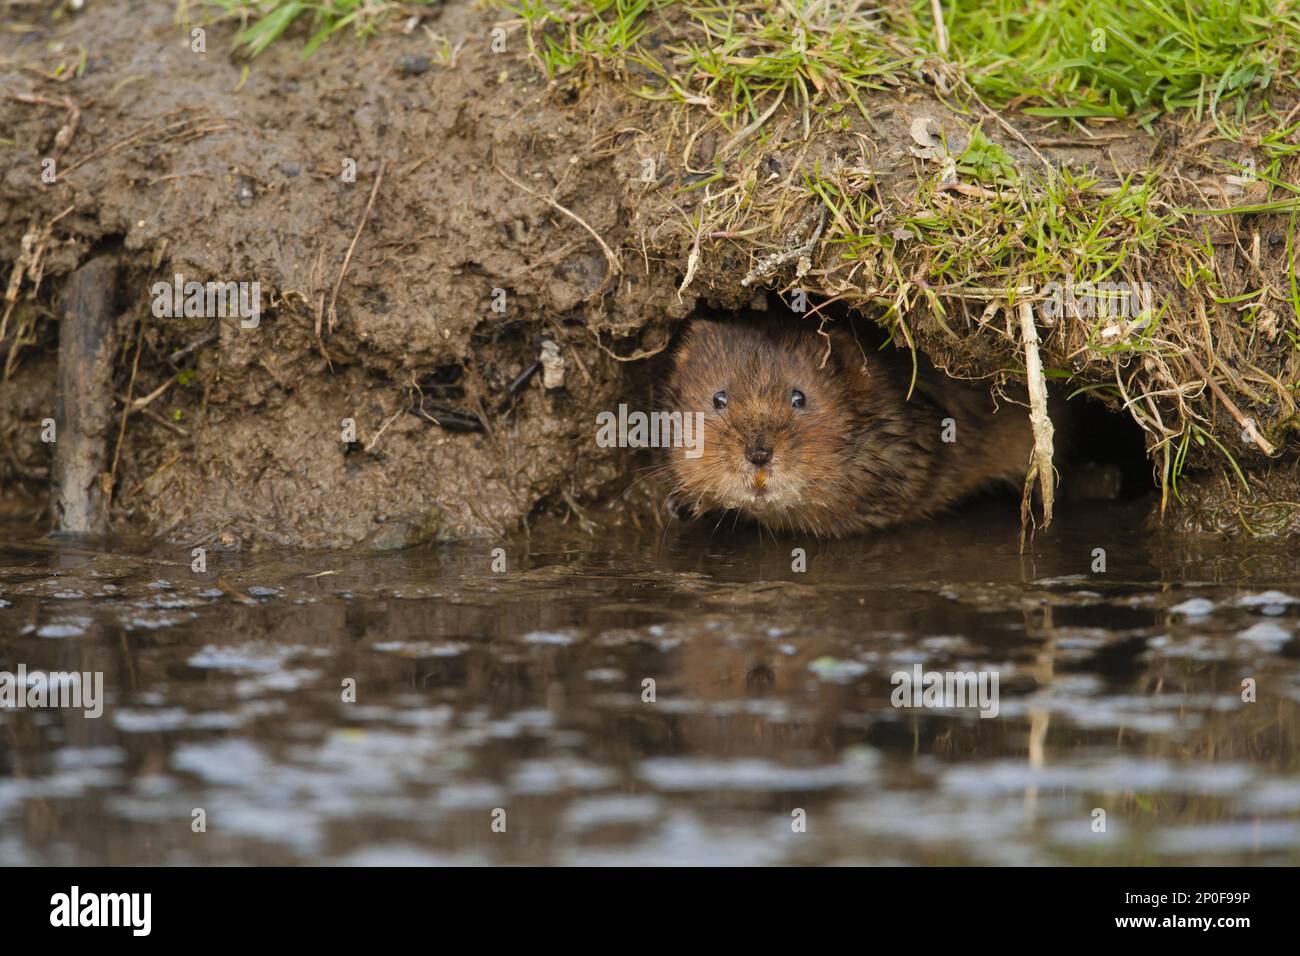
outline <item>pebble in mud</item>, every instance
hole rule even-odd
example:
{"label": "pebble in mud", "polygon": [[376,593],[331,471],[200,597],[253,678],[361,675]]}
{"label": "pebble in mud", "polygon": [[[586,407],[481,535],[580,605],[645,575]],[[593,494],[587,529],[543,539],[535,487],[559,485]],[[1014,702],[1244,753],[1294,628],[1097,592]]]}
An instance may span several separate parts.
{"label": "pebble in mud", "polygon": [[246,208],[252,206],[256,197],[256,190],[253,181],[247,177],[243,176],[236,177],[235,196],[237,203],[242,207]]}
{"label": "pebble in mud", "polygon": [[431,59],[426,55],[408,54],[401,57],[398,62],[398,71],[405,76],[417,76],[425,73],[431,68]]}

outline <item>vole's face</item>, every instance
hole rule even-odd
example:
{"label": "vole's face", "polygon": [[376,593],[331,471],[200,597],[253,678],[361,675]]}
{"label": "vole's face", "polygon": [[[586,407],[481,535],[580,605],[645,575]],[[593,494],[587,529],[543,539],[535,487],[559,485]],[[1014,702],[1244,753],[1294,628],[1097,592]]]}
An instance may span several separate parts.
{"label": "vole's face", "polygon": [[843,439],[851,427],[841,385],[836,381],[834,362],[819,368],[824,352],[817,344],[824,341],[814,334],[780,336],[733,323],[697,322],[689,331],[677,355],[671,388],[675,410],[704,413],[703,444],[699,456],[692,459],[682,447],[670,452],[678,491],[700,511],[736,508],[779,524],[782,511],[804,505],[815,495],[817,483],[838,478]]}

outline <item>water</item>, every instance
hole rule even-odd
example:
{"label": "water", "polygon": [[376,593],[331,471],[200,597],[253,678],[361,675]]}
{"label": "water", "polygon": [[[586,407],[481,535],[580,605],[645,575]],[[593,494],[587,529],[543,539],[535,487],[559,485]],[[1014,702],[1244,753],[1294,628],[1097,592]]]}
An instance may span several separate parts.
{"label": "water", "polygon": [[[1149,543],[1137,506],[1069,513],[1023,557],[1016,551],[1014,511],[992,503],[930,525],[848,542],[808,543],[676,526],[665,534],[583,534],[557,525],[505,544],[506,571],[493,573],[492,542],[378,555],[210,555],[207,574],[192,574],[188,548],[110,550],[0,533],[0,670],[102,672],[106,702],[98,720],[71,709],[0,709],[0,864],[395,863],[677,864],[1294,863],[1300,860],[1300,762],[1295,744],[1300,683],[1300,560],[1291,544]],[[893,707],[891,674],[922,669],[997,672],[998,714]],[[807,571],[792,571],[791,548],[807,546]],[[1093,573],[1094,549],[1105,548],[1106,572]],[[1242,701],[1244,679],[1254,680],[1254,702]]]}

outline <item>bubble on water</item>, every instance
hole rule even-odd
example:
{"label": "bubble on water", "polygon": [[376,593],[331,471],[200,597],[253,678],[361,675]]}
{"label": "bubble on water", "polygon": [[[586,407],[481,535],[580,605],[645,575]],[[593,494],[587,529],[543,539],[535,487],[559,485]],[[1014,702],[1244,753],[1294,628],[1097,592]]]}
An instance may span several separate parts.
{"label": "bubble on water", "polygon": [[299,645],[277,645],[259,642],[237,645],[206,645],[188,659],[189,666],[208,669],[238,671],[269,672],[279,670],[290,658],[306,655],[319,657],[328,656],[328,652],[320,649],[312,649]]}
{"label": "bubble on water", "polygon": [[936,653],[948,652],[953,653],[964,650],[969,651],[970,643],[966,638],[960,636],[936,635],[921,640],[919,645],[928,651]]}
{"label": "bubble on water", "polygon": [[654,821],[663,813],[664,801],[652,795],[618,794],[587,797],[575,800],[566,809],[563,819],[563,827],[573,831],[585,831],[613,825],[645,825]]}
{"label": "bubble on water", "polygon": [[666,791],[703,791],[726,790],[763,791],[805,791],[864,785],[871,782],[877,757],[874,751],[858,748],[861,752],[846,756],[842,763],[816,766],[791,766],[757,758],[738,759],[729,761],[690,757],[660,757],[643,760],[638,767],[637,776],[655,788]]}
{"label": "bubble on water", "polygon": [[35,632],[38,637],[61,639],[82,636],[91,623],[91,619],[84,617],[75,618],[63,618],[41,626]]}
{"label": "bubble on water", "polygon": [[422,847],[405,844],[373,844],[353,851],[332,861],[331,865],[342,867],[355,867],[370,868],[374,867],[391,868],[396,867],[409,868],[482,866],[490,862],[484,856],[467,851],[451,854],[435,854]]}
{"label": "bubble on water", "polygon": [[1300,823],[1279,821],[1262,821],[1252,820],[1237,823],[1203,824],[1193,827],[1171,827],[1156,832],[1153,836],[1154,845],[1160,852],[1171,855],[1216,854],[1236,855],[1257,853],[1261,851],[1274,850],[1292,852],[1300,842]]}
{"label": "bubble on water", "polygon": [[173,592],[164,594],[160,594],[145,602],[140,602],[140,606],[147,608],[155,608],[165,610],[177,610],[197,607],[206,603],[195,597],[182,596]]}
{"label": "bubble on water", "polygon": [[1245,797],[1246,808],[1262,813],[1279,812],[1289,814],[1295,813],[1300,806],[1300,779],[1279,779],[1263,781],[1255,785]]}
{"label": "bubble on water", "polygon": [[1077,649],[1090,650],[1101,648],[1112,638],[1114,632],[1103,628],[1059,628],[1055,636],[1054,645],[1058,650],[1073,650]]}
{"label": "bubble on water", "polygon": [[723,828],[710,821],[703,821],[690,811],[678,810],[639,840],[623,846],[593,846],[579,845],[562,851],[557,861],[560,865],[609,866],[633,865],[654,867],[717,866],[721,863],[737,867],[771,865],[784,862],[789,848],[804,838],[792,833],[787,818],[773,823],[770,817],[746,825],[736,824]]}
{"label": "bubble on water", "polygon": [[512,713],[498,719],[493,719],[478,715],[467,721],[472,727],[475,723],[490,737],[498,739],[512,739],[520,736],[526,732],[535,732],[549,730],[554,724],[554,716],[547,710],[524,710]]}
{"label": "bubble on water", "polygon": [[572,644],[575,639],[571,633],[552,631],[533,631],[526,633],[523,637],[523,642],[531,644],[565,646]]}
{"label": "bubble on water", "polygon": [[395,723],[406,726],[431,728],[448,726],[454,715],[453,709],[448,705],[432,707],[420,705],[410,705],[404,707],[392,714],[390,719]]}
{"label": "bubble on water", "polygon": [[584,678],[590,681],[600,683],[611,683],[623,680],[626,676],[624,672],[615,668],[598,668],[588,670],[584,672]]}
{"label": "bubble on water", "polygon": [[54,756],[54,766],[61,768],[99,767],[115,766],[125,762],[126,754],[122,748],[111,746],[102,747],[67,747],[56,752]]}
{"label": "bubble on water", "polygon": [[552,758],[542,758],[522,761],[516,767],[510,778],[510,788],[513,793],[534,795],[556,793],[572,790],[595,790],[611,786],[619,779],[612,769],[567,756]]}
{"label": "bubble on water", "polygon": [[289,692],[294,691],[320,678],[322,673],[316,670],[302,669],[286,669],[266,673],[237,681],[234,687],[235,694],[242,698],[256,697],[268,692]]}
{"label": "bubble on water", "polygon": [[462,642],[452,641],[433,642],[427,641],[390,641],[372,645],[378,651],[416,659],[421,658],[451,657],[460,655],[470,650],[470,645]]}
{"label": "bubble on water", "polygon": [[1183,765],[1152,759],[1115,758],[1091,762],[1080,762],[1070,766],[1034,768],[1023,762],[1002,760],[974,765],[952,766],[941,772],[941,785],[946,792],[967,795],[992,795],[1021,792],[1027,787],[1035,786],[1041,789],[1092,793],[1101,791],[1165,792],[1235,794],[1251,784],[1255,777],[1254,769],[1245,764]]}
{"label": "bubble on water", "polygon": [[1176,640],[1168,637],[1156,638],[1149,642],[1149,646],[1158,651],[1160,656],[1171,658],[1183,657],[1203,661],[1219,661],[1229,658],[1229,650],[1222,641],[1200,633]]}
{"label": "bubble on water", "polygon": [[281,589],[274,587],[270,587],[258,585],[253,585],[246,589],[249,595],[255,597],[275,597],[280,595]]}
{"label": "bubble on water", "polygon": [[268,806],[255,794],[251,796],[237,792],[209,793],[205,808],[211,820],[220,821],[220,833],[229,836],[238,836],[287,845],[304,854],[318,854],[322,841],[321,832],[322,822],[320,813],[310,806]]}
{"label": "bubble on water", "polygon": [[867,664],[854,660],[843,660],[828,656],[822,656],[809,663],[808,670],[817,675],[820,679],[836,683],[849,683],[868,672],[869,668]]}
{"label": "bubble on water", "polygon": [[1272,621],[1261,621],[1237,633],[1238,638],[1258,645],[1269,650],[1277,650],[1293,636],[1291,630],[1283,627]]}
{"label": "bubble on water", "polygon": [[55,591],[50,597],[62,600],[74,600],[83,599],[87,596],[84,591],[73,589]]}
{"label": "bubble on water", "polygon": [[1171,613],[1180,614],[1192,618],[1203,617],[1212,614],[1216,608],[1215,602],[1202,598],[1193,598],[1175,605],[1169,609]]}
{"label": "bubble on water", "polygon": [[185,618],[155,613],[152,617],[146,614],[132,615],[123,622],[124,628],[129,631],[136,630],[157,630],[181,625],[187,620],[194,620],[198,616],[191,612]]}
{"label": "bubble on water", "polygon": [[147,710],[143,709],[137,710],[120,708],[113,711],[113,723],[116,728],[127,733],[148,733],[172,731],[182,729],[225,730],[237,728],[243,721],[237,713],[207,712],[191,714],[183,708],[174,707]]}
{"label": "bubble on water", "polygon": [[498,785],[482,782],[465,782],[445,786],[438,792],[437,805],[440,810],[455,811],[490,809],[503,804],[506,792]]}
{"label": "bubble on water", "polygon": [[1241,607],[1258,609],[1261,613],[1272,616],[1279,616],[1285,613],[1288,605],[1300,603],[1300,600],[1277,590],[1270,590],[1265,592],[1248,594],[1239,596],[1234,603]]}
{"label": "bubble on water", "polygon": [[233,786],[244,786],[268,773],[272,765],[270,760],[258,746],[249,740],[241,738],[233,738],[210,743],[192,743],[179,745],[172,754],[171,765],[176,771],[191,774],[211,784]]}
{"label": "bubble on water", "polygon": [[1092,826],[1093,821],[1090,815],[1079,814],[1076,819],[1064,819],[1053,824],[1050,830],[1050,838],[1052,842],[1059,845],[1085,849],[1107,844],[1114,846],[1124,845],[1130,840],[1127,830],[1122,821],[1116,819],[1111,814],[1106,821],[1106,829],[1102,831],[1095,831]]}

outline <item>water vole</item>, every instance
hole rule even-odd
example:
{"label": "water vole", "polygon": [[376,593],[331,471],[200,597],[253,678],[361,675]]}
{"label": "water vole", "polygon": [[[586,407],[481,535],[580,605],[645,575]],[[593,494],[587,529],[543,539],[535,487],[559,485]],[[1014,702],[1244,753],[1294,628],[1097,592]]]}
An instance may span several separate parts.
{"label": "water vole", "polygon": [[933,516],[968,494],[996,482],[1022,483],[1034,440],[1025,408],[1004,402],[999,412],[985,385],[954,381],[933,368],[920,368],[910,400],[911,362],[897,363],[858,343],[851,331],[818,332],[815,327],[782,327],[768,321],[695,321],[677,350],[664,404],[671,410],[704,413],[703,452],[691,458],[682,447],[669,451],[674,499],[696,514],[731,510],[773,529],[839,537]]}

